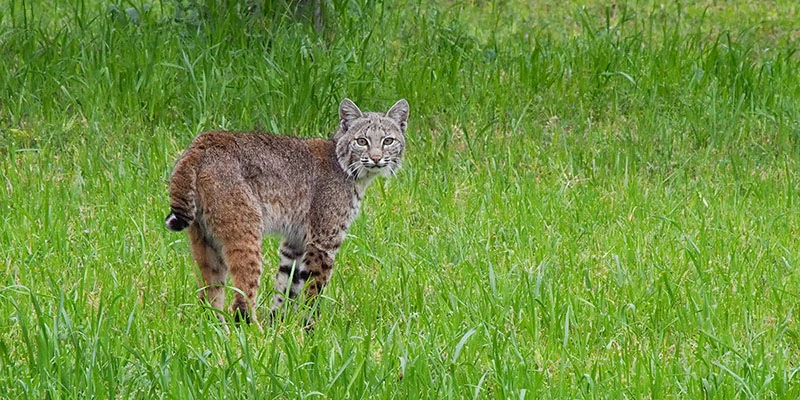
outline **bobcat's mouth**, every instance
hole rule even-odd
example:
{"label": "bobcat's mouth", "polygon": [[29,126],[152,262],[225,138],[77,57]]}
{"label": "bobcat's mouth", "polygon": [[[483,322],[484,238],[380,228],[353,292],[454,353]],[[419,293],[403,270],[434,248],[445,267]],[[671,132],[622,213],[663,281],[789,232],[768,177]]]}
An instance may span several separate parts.
{"label": "bobcat's mouth", "polygon": [[389,176],[394,175],[399,165],[397,161],[392,159],[381,159],[377,161],[370,159],[364,158],[357,161],[349,167],[349,171],[355,178],[370,177],[378,175]]}
{"label": "bobcat's mouth", "polygon": [[381,160],[377,162],[371,161],[371,160],[366,162],[362,162],[362,164],[365,168],[372,169],[381,169],[385,167],[389,164],[387,161]]}

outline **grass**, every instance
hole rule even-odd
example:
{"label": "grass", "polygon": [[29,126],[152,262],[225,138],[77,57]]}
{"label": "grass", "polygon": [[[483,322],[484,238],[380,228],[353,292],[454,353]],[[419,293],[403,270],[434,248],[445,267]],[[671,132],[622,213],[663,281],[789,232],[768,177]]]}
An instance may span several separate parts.
{"label": "grass", "polygon": [[[800,398],[800,332],[795,314],[798,303],[800,112],[798,8],[791,0],[667,3],[641,1],[608,6],[603,2],[370,2],[351,0],[324,2],[325,27],[319,32],[299,16],[269,9],[247,14],[242,2],[161,2],[112,4],[100,1],[36,2],[10,0],[0,17],[0,165],[0,384],[8,398],[712,398]],[[297,316],[276,327],[220,330],[197,303],[195,276],[185,237],[162,228],[167,206],[166,181],[176,158],[198,131],[209,129],[264,129],[307,137],[327,136],[336,124],[336,105],[345,95],[369,110],[383,110],[404,96],[411,105],[406,166],[396,178],[375,183],[341,251],[315,333],[306,335]],[[265,242],[265,276],[259,313],[268,307],[270,280],[277,262],[276,240]],[[135,7],[137,21],[117,10]],[[264,2],[278,11],[284,2]]]}

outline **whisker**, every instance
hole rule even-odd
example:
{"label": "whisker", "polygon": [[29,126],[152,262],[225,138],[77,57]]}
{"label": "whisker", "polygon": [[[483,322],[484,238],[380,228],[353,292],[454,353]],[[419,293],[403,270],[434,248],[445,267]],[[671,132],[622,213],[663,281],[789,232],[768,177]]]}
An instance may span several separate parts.
{"label": "whisker", "polygon": [[359,170],[360,161],[355,161],[348,165],[347,170],[348,174],[356,178],[360,175]]}
{"label": "whisker", "polygon": [[357,161],[351,164],[351,175],[356,179],[360,178],[362,174],[363,168],[363,164],[359,161]]}
{"label": "whisker", "polygon": [[389,173],[390,176],[395,176],[398,170],[398,163],[394,160],[388,160],[387,162],[387,166]]}

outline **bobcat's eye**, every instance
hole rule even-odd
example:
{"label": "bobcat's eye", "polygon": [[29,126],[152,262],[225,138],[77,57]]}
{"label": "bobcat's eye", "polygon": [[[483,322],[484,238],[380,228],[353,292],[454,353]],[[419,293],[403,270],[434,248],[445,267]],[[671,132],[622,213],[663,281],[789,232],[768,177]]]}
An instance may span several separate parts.
{"label": "bobcat's eye", "polygon": [[383,145],[386,146],[391,145],[394,141],[396,139],[389,137],[388,137],[383,140]]}
{"label": "bobcat's eye", "polygon": [[364,138],[358,138],[357,140],[356,138],[356,143],[361,146],[366,146],[368,145],[368,141]]}

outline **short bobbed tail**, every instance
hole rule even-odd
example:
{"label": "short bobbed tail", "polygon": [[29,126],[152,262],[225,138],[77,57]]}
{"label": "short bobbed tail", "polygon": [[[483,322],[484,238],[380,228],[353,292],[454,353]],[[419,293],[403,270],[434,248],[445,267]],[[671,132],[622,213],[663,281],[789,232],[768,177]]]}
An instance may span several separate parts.
{"label": "short bobbed tail", "polygon": [[173,231],[181,231],[185,229],[194,222],[197,208],[196,203],[196,184],[197,166],[203,154],[202,150],[190,147],[181,157],[176,164],[171,177],[169,186],[170,202],[170,214],[166,217],[165,222],[166,228]]}

